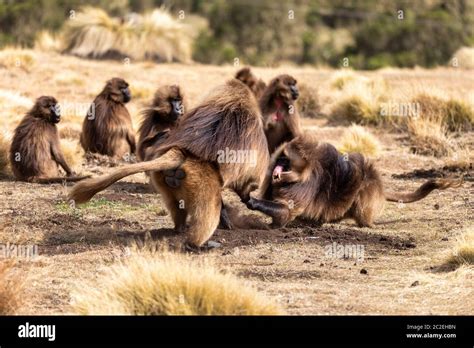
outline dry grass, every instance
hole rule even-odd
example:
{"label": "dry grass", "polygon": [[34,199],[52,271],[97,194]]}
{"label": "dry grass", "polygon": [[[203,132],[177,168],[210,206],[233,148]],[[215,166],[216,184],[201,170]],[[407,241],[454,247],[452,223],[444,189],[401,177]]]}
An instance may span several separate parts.
{"label": "dry grass", "polygon": [[61,139],[61,148],[64,155],[65,159],[68,164],[72,169],[76,169],[80,166],[82,162],[84,157],[84,153],[82,148],[80,145],[78,140],[74,139],[69,139]]}
{"label": "dry grass", "polygon": [[29,72],[36,62],[35,57],[34,51],[30,50],[12,47],[7,47],[0,51],[0,68],[15,69],[13,68],[22,69]]}
{"label": "dry grass", "polygon": [[453,250],[446,260],[447,264],[456,266],[467,265],[474,265],[474,227],[471,226],[465,229],[463,233],[458,237],[454,246]]}
{"label": "dry grass", "polygon": [[140,252],[131,256],[120,265],[111,267],[105,276],[101,276],[98,287],[92,286],[85,286],[73,296],[73,305],[74,311],[81,314],[167,315],[273,315],[280,314],[280,310],[277,306],[233,275],[221,272],[209,260],[202,257],[196,258],[189,256],[167,252],[156,254],[145,252]]}
{"label": "dry grass", "polygon": [[425,119],[442,124],[450,131],[469,131],[473,129],[474,123],[474,110],[469,104],[461,100],[450,98],[445,100],[438,96],[425,94],[420,94],[412,99],[412,103],[419,105],[420,112],[419,116]]}
{"label": "dry grass", "polygon": [[0,174],[7,175],[9,174],[9,155],[10,141],[5,134],[6,133],[0,132]]}
{"label": "dry grass", "polygon": [[312,87],[302,83],[299,87],[300,95],[297,101],[297,106],[299,111],[303,117],[312,118],[317,118],[321,112],[321,108],[318,97],[318,93],[316,89]]}
{"label": "dry grass", "polygon": [[67,122],[63,123],[61,122],[58,127],[59,135],[61,139],[74,139],[79,140],[82,129],[82,128],[81,124],[71,122]]}
{"label": "dry grass", "polygon": [[342,85],[343,87],[338,96],[338,100],[333,106],[330,112],[330,116],[333,120],[341,122],[348,122],[362,124],[378,124],[384,122],[386,117],[381,114],[381,104],[387,100],[388,87],[383,79],[379,78],[370,79],[363,77],[352,77]]}
{"label": "dry grass", "polygon": [[34,45],[34,49],[40,51],[49,52],[53,51],[54,52],[58,52],[62,51],[63,47],[62,48],[63,42],[60,36],[52,33],[46,30],[44,30],[39,32],[36,36]]}
{"label": "dry grass", "polygon": [[449,65],[452,66],[464,69],[474,69],[474,47],[462,47],[455,52],[453,56],[449,61]]}
{"label": "dry grass", "polygon": [[379,154],[381,149],[381,145],[377,138],[371,133],[368,129],[358,125],[354,124],[347,128],[344,132],[340,140],[340,145],[338,148],[339,152],[348,153],[355,152],[360,153],[368,157],[377,157]]}
{"label": "dry grass", "polygon": [[81,57],[98,58],[120,56],[127,57],[133,60],[142,60],[151,59],[169,62],[173,61],[186,62],[191,61],[192,38],[190,34],[190,30],[173,18],[169,12],[162,8],[153,11],[144,15],[132,14],[125,18],[113,18],[100,8],[86,7],[77,13],[76,17],[71,19],[67,22],[64,36],[66,51],[70,53]]}
{"label": "dry grass", "polygon": [[15,314],[21,303],[21,295],[22,285],[19,281],[17,277],[13,276],[12,273],[13,263],[8,261],[0,261],[0,315],[11,315]]}
{"label": "dry grass", "polygon": [[351,82],[352,82],[358,78],[359,78],[354,72],[353,70],[347,69],[341,69],[336,72],[333,76],[331,80],[331,87],[332,87],[339,90],[343,90],[346,85]]}
{"label": "dry grass", "polygon": [[415,153],[423,155],[431,155],[437,157],[450,156],[456,148],[454,141],[447,133],[446,127],[439,121],[419,117],[413,118],[411,117],[406,119],[407,128],[412,145],[412,149]]}

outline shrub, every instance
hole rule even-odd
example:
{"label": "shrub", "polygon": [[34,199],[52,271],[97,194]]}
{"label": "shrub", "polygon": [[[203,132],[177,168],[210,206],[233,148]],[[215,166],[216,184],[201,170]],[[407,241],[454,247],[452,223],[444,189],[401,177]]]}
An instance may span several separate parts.
{"label": "shrub", "polygon": [[167,315],[273,315],[281,313],[279,308],[233,275],[219,271],[208,259],[198,259],[185,255],[164,252],[159,254],[145,253],[133,254],[120,265],[112,266],[100,280],[100,286],[85,286],[73,296],[73,308],[76,313],[84,314]]}
{"label": "shrub", "polygon": [[299,87],[300,95],[297,101],[297,105],[298,109],[302,116],[310,118],[315,118],[319,116],[321,111],[321,107],[318,98],[318,94],[316,89],[305,84],[301,84]]}
{"label": "shrub", "polygon": [[143,15],[133,13],[124,18],[111,17],[102,9],[90,7],[86,7],[77,13],[75,17],[67,21],[64,33],[65,51],[78,56],[90,58],[121,58],[128,57],[135,60],[144,60],[149,59],[169,62],[174,61],[189,62],[191,58],[192,34],[190,30],[176,20],[163,8],[157,9]]}
{"label": "shrub", "polygon": [[423,155],[431,155],[437,157],[447,156],[453,153],[455,149],[453,141],[447,134],[446,127],[439,121],[421,117],[408,117],[406,123],[412,145],[412,149],[415,153]]}
{"label": "shrub", "polygon": [[7,138],[4,134],[0,132],[0,174],[7,175],[9,171],[9,153],[10,143]]}
{"label": "shrub", "polygon": [[338,149],[340,152],[347,153],[355,152],[360,153],[368,157],[375,157],[379,154],[381,145],[376,137],[367,129],[361,126],[353,124],[349,128],[345,130],[340,140],[340,145]]}
{"label": "shrub", "polygon": [[451,58],[448,64],[451,66],[458,67],[464,69],[474,69],[474,47],[462,47],[456,51]]}
{"label": "shrub", "polygon": [[473,265],[474,263],[474,227],[469,227],[457,238],[456,243],[453,250],[446,260],[448,264],[459,266],[464,264]]}

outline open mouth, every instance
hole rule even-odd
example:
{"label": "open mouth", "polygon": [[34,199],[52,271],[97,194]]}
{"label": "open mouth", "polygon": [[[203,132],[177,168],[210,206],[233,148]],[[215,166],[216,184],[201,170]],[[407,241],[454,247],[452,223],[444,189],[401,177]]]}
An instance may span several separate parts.
{"label": "open mouth", "polygon": [[288,158],[284,156],[277,158],[276,164],[273,170],[272,177],[273,181],[277,182],[281,180],[282,174],[286,174],[291,173],[291,171],[290,162]]}

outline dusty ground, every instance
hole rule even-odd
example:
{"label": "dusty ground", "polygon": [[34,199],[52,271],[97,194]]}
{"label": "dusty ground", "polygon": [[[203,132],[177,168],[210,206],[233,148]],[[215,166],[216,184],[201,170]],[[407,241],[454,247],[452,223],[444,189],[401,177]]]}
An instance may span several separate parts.
{"label": "dusty ground", "polygon": [[[434,193],[422,201],[407,205],[387,204],[374,229],[358,228],[350,221],[316,227],[301,223],[277,230],[217,231],[212,240],[221,242],[223,246],[210,252],[217,263],[230,269],[279,302],[291,314],[474,314],[473,267],[469,265],[454,269],[443,264],[461,230],[473,224],[473,173],[472,169],[463,170],[466,180],[463,188]],[[72,209],[63,201],[68,188],[61,185],[41,185],[16,182],[7,177],[0,180],[0,244],[38,244],[40,256],[32,260],[20,260],[16,267],[19,275],[25,278],[25,301],[19,313],[30,314],[70,313],[70,294],[80,280],[99,279],[102,269],[120,259],[129,244],[146,239],[174,241],[171,220],[162,206],[160,196],[151,192],[144,175],[140,174],[125,179],[98,195],[93,202],[79,209]],[[113,76],[123,76],[133,86],[140,86],[129,108],[136,122],[140,110],[158,84],[177,83],[184,86],[190,105],[195,105],[204,93],[233,74],[234,67],[159,65],[147,63],[94,62],[54,55],[36,54],[36,62],[30,69],[0,69],[0,93],[15,93],[18,105],[3,105],[1,111],[3,130],[12,131],[26,109],[28,101],[45,94],[54,95],[63,103],[89,103],[100,90],[105,80]],[[420,185],[425,177],[453,174],[443,167],[450,159],[412,155],[402,134],[389,133],[383,129],[372,129],[384,145],[381,155],[376,161],[387,186],[395,190],[411,190]],[[473,98],[474,74],[455,70],[439,69],[435,70],[387,70],[376,73],[364,73],[369,77],[383,77],[391,87],[402,94],[415,85],[417,90],[439,88],[468,100]],[[334,71],[305,68],[289,68],[269,69],[261,68],[254,71],[267,81],[273,76],[284,71],[293,74],[300,82],[317,88],[324,112],[337,96],[328,83]],[[327,126],[324,120],[304,119],[304,126],[325,141],[336,142],[344,130],[343,126]],[[333,243],[364,246],[364,260],[330,258],[324,251]],[[111,168],[84,162],[76,170],[95,174],[108,172]],[[83,116],[72,111],[65,113],[62,123],[79,127]],[[466,145],[472,147],[472,133],[464,135]],[[226,193],[226,200],[239,204],[232,193]],[[416,172],[421,169],[434,169],[428,172]]]}

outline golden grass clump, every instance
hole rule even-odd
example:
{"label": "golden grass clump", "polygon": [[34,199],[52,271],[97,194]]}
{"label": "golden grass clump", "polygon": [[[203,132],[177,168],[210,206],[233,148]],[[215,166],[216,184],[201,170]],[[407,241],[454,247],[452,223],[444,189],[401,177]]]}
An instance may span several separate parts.
{"label": "golden grass clump", "polygon": [[74,139],[67,138],[63,138],[60,142],[61,142],[61,148],[64,155],[65,159],[69,166],[73,169],[77,169],[78,166],[80,166],[84,157],[84,153],[80,145],[78,140]]}
{"label": "golden grass clump", "polygon": [[474,69],[474,47],[462,47],[456,51],[453,55],[449,62],[449,66],[457,67],[465,69]]}
{"label": "golden grass clump", "polygon": [[353,70],[347,69],[342,69],[337,71],[334,75],[331,80],[331,87],[332,87],[339,90],[343,90],[346,85],[351,82],[355,80],[357,77]]}
{"label": "golden grass clump", "polygon": [[340,145],[338,148],[339,151],[343,153],[350,153],[355,152],[360,153],[368,157],[377,157],[380,152],[381,145],[377,138],[367,129],[363,127],[358,125],[353,124],[345,130],[340,140]]}
{"label": "golden grass clump", "polygon": [[65,51],[81,57],[94,58],[108,58],[127,57],[133,60],[145,60],[149,59],[169,62],[173,61],[186,62],[191,61],[192,38],[191,31],[172,17],[168,11],[163,8],[156,9],[143,15],[131,14],[123,18],[110,17],[103,9],[91,7],[84,7],[75,17],[68,20],[63,36]]}
{"label": "golden grass clump", "polygon": [[448,136],[446,128],[439,120],[433,120],[420,117],[409,117],[406,122],[408,131],[412,145],[412,149],[415,153],[423,155],[431,155],[437,157],[449,156],[453,153],[456,147],[452,139]]}
{"label": "golden grass clump", "polygon": [[84,286],[73,295],[72,307],[76,313],[90,315],[103,314],[112,315],[116,314],[131,315],[276,315],[281,313],[279,307],[231,274],[219,271],[209,260],[168,252],[161,252],[157,254],[140,252],[132,255],[119,265],[112,266],[104,277],[100,277],[100,286]]}
{"label": "golden grass clump", "polygon": [[470,226],[457,238],[456,243],[453,250],[448,257],[446,261],[447,264],[458,266],[465,265],[474,265],[474,227]]}
{"label": "golden grass clump", "polygon": [[31,50],[12,47],[7,47],[0,51],[0,68],[4,68],[11,69],[15,68],[22,69],[29,72],[34,65],[36,61],[34,51]]}
{"label": "golden grass clump", "polygon": [[348,83],[345,84],[343,90],[340,91],[340,101],[333,106],[330,112],[330,116],[333,120],[338,121],[362,124],[378,124],[384,121],[385,116],[381,114],[381,104],[386,101],[387,85],[384,79],[368,79],[364,77],[359,77]]}
{"label": "golden grass clump", "polygon": [[39,51],[50,52],[62,52],[62,41],[60,36],[52,33],[46,30],[41,30],[36,36],[34,44],[34,49]]}
{"label": "golden grass clump", "polygon": [[66,123],[61,123],[58,127],[59,135],[61,139],[74,139],[78,140],[80,139],[80,135],[82,131],[82,127],[81,124],[70,122],[64,122]]}
{"label": "golden grass clump", "polygon": [[420,111],[420,117],[443,124],[449,131],[469,131],[473,129],[474,123],[474,111],[472,107],[463,101],[451,98],[452,99],[444,100],[439,97],[426,94],[418,94],[412,101],[413,104],[418,104]]}
{"label": "golden grass clump", "polygon": [[301,84],[299,87],[300,96],[297,100],[297,106],[300,113],[303,117],[312,118],[317,118],[320,114],[321,110],[321,106],[319,102],[317,90],[314,88],[305,84]]}
{"label": "golden grass clump", "polygon": [[12,262],[4,261],[0,261],[0,315],[14,315],[21,304],[21,293],[22,285],[18,279],[18,278],[13,276],[11,271],[13,266]]}
{"label": "golden grass clump", "polygon": [[0,174],[7,175],[9,174],[9,154],[10,142],[6,135],[4,133],[0,132]]}

